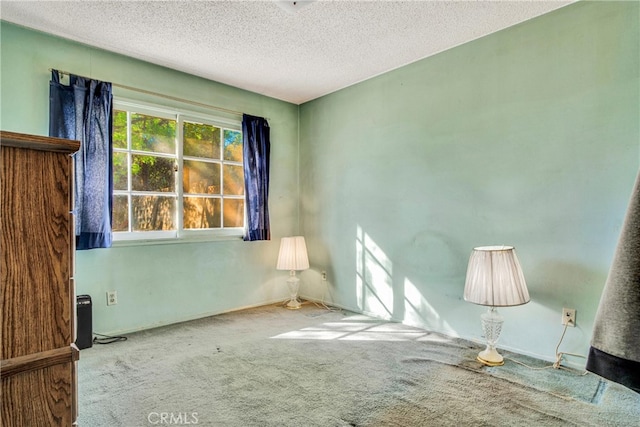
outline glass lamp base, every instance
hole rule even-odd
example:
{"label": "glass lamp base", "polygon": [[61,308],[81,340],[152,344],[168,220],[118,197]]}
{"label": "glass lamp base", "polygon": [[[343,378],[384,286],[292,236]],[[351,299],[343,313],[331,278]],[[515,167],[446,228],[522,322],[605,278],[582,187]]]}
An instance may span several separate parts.
{"label": "glass lamp base", "polygon": [[491,348],[487,347],[488,348],[478,353],[477,360],[482,363],[489,366],[499,366],[504,365],[504,360],[502,356],[497,352],[495,348]]}
{"label": "glass lamp base", "polygon": [[487,343],[486,349],[482,351],[478,354],[477,360],[486,365],[491,366],[500,366],[504,364],[503,357],[496,351],[496,344],[500,335],[504,319],[497,311],[495,307],[490,307],[487,312],[481,315],[482,325],[483,330]]}
{"label": "glass lamp base", "polygon": [[297,309],[301,308],[301,304],[299,300],[295,299],[291,299],[285,306],[286,308],[291,309]]}
{"label": "glass lamp base", "polygon": [[301,303],[298,299],[297,295],[298,295],[300,279],[295,276],[295,271],[292,271],[292,274],[287,281],[288,286],[290,294],[290,300],[285,306],[286,308],[291,309],[297,309],[301,308]]}

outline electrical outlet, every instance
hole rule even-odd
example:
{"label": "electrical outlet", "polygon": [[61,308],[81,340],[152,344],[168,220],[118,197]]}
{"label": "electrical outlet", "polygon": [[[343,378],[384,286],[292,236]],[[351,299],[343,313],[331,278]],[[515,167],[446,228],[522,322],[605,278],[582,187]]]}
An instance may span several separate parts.
{"label": "electrical outlet", "polygon": [[107,291],[107,304],[108,306],[117,304],[117,291],[113,290],[115,291]]}
{"label": "electrical outlet", "polygon": [[326,271],[322,271],[321,276],[322,280],[325,281],[327,280],[327,275]]}
{"label": "electrical outlet", "polygon": [[562,315],[562,325],[567,325],[573,327],[577,326],[576,325],[576,311],[575,309],[563,308]]}

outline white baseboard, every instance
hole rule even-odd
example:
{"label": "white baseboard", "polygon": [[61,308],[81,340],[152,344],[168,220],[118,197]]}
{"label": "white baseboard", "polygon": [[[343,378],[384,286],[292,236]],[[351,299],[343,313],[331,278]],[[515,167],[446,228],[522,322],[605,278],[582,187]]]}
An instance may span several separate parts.
{"label": "white baseboard", "polygon": [[286,300],[285,297],[273,300],[224,310],[201,313],[176,319],[169,322],[159,322],[132,329],[126,329],[104,332],[96,331],[101,334],[111,336],[119,336],[133,333],[156,328],[204,318],[227,313],[274,304],[282,302]]}

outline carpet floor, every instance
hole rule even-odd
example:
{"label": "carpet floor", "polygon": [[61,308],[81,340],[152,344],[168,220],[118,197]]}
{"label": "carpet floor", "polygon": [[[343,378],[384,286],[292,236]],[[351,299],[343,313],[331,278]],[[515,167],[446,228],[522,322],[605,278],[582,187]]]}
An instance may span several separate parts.
{"label": "carpet floor", "polygon": [[473,343],[345,311],[328,311],[306,303],[301,310],[291,311],[276,305],[253,308],[131,334],[123,341],[82,350],[79,363],[79,425],[83,427],[131,427],[156,425],[249,426],[536,426],[640,426],[640,395],[616,384],[603,381],[591,374],[559,369],[532,370],[511,360],[516,359],[530,366],[543,367],[549,363],[513,354],[506,354],[509,358],[503,367],[485,367],[474,359],[480,349]]}

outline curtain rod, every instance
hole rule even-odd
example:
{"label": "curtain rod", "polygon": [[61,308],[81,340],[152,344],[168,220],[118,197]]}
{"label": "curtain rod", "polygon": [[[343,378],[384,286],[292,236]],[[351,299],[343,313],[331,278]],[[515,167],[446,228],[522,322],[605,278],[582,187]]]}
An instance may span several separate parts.
{"label": "curtain rod", "polygon": [[[162,94],[150,91],[116,83],[111,82],[112,86],[115,86],[120,88],[167,99],[200,107],[202,107],[219,111],[235,115],[239,115],[241,116],[245,113],[237,111],[207,104],[167,95]],[[61,75],[76,75],[84,78],[91,79],[90,77],[82,76],[67,71],[57,70],[50,68],[49,69],[50,72],[57,71]]]}

